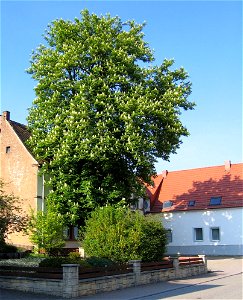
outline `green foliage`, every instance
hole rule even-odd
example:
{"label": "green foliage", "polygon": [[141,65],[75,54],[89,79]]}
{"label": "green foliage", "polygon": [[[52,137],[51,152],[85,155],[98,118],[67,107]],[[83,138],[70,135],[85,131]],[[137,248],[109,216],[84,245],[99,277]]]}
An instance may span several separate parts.
{"label": "green foliage", "polygon": [[30,239],[37,248],[38,252],[41,248],[48,254],[57,249],[63,247],[65,243],[63,230],[64,228],[63,221],[63,217],[55,211],[49,209],[44,212],[40,211],[36,212],[32,210],[30,219],[29,223],[27,227],[27,231],[30,236]]}
{"label": "green foliage", "polygon": [[12,194],[7,194],[4,190],[4,183],[0,178],[0,247],[8,247],[5,243],[5,238],[8,232],[9,233],[10,233],[22,231],[25,226],[28,219],[26,215],[22,210],[21,207],[22,201],[18,198],[16,197]]}
{"label": "green foliage", "polygon": [[77,220],[84,220],[89,212],[97,207],[115,203],[124,197],[130,203],[132,194],[138,197],[144,193],[142,182],[149,182],[151,175],[155,173],[154,165],[158,157],[168,161],[170,153],[175,153],[181,143],[181,137],[189,134],[179,119],[182,110],[191,110],[195,105],[187,100],[191,92],[191,86],[184,68],[173,69],[173,60],[164,60],[160,66],[152,66],[154,59],[152,51],[144,40],[143,25],[130,21],[124,22],[118,17],[98,16],[85,10],[81,12],[81,18],[73,21],[55,20],[49,26],[45,36],[45,45],[40,45],[33,53],[30,67],[27,72],[38,82],[35,89],[36,97],[29,111],[28,125],[32,135],[28,143],[37,159],[43,162],[43,171],[50,175],[50,184],[53,190],[48,197],[59,212],[66,216],[66,222],[76,224]]}
{"label": "green foliage", "polygon": [[86,230],[84,234],[84,238],[82,242],[85,252],[89,256],[94,256],[107,258],[119,262],[126,262],[131,259],[141,259],[144,261],[160,260],[165,252],[166,238],[165,230],[163,228],[161,222],[147,218],[138,212],[132,212],[126,208],[116,208],[111,206],[107,206],[97,209],[91,213],[91,217],[86,221]]}
{"label": "green foliage", "polygon": [[74,259],[80,259],[80,254],[77,252],[70,252],[68,255],[69,258]]}
{"label": "green foliage", "polygon": [[89,257],[84,260],[91,266],[94,267],[102,267],[111,266],[115,264],[115,262],[109,259],[101,257],[97,257],[91,256],[93,257]]}
{"label": "green foliage", "polygon": [[166,250],[167,239],[166,232],[163,227],[161,221],[157,221],[152,218],[148,217],[146,217],[146,222],[143,222],[142,226],[141,241],[141,245],[139,251],[141,255],[143,261],[160,261],[163,257]]}

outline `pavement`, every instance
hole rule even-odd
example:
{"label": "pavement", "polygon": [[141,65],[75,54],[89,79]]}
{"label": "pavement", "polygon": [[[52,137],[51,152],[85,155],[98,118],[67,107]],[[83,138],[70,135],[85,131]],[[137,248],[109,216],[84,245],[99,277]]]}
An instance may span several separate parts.
{"label": "pavement", "polygon": [[[243,257],[208,257],[208,267],[209,273],[204,275],[196,276],[185,279],[175,280],[140,286],[99,294],[75,298],[75,300],[148,300],[171,299],[243,299],[242,285],[243,281],[242,273],[243,269]],[[63,300],[63,298],[51,296],[32,294],[34,293],[26,293],[4,289],[0,289],[0,300]]]}

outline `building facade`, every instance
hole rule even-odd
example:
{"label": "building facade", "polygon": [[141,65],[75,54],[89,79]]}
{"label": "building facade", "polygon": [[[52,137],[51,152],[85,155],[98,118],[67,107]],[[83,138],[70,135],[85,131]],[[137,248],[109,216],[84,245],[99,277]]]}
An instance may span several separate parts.
{"label": "building facade", "polygon": [[[27,141],[30,136],[30,134],[26,126],[10,119],[10,112],[4,111],[0,117],[0,177],[4,184],[4,190],[6,194],[12,194],[22,200],[21,207],[25,214],[29,214],[32,209],[36,211],[45,211],[45,198],[51,189],[46,183],[48,180],[48,175],[41,172],[41,166],[34,156],[28,148]],[[6,242],[24,248],[32,248],[33,246],[27,235],[15,232],[14,234],[8,234]],[[64,234],[66,237],[66,241],[65,248],[78,248],[79,244],[77,240],[77,227],[71,226],[64,229]]]}
{"label": "building facade", "polygon": [[[0,153],[1,157],[0,162],[0,177],[4,183],[4,189],[6,194],[12,194],[22,200],[22,209],[26,214],[32,209],[37,209],[37,203],[39,192],[39,190],[42,191],[41,178],[38,179],[38,163],[26,147],[24,143],[29,138],[29,134],[25,126],[10,119],[10,112],[5,111],[0,117]],[[14,244],[20,247],[27,247],[32,245],[27,236],[19,233],[8,235],[8,242]]]}

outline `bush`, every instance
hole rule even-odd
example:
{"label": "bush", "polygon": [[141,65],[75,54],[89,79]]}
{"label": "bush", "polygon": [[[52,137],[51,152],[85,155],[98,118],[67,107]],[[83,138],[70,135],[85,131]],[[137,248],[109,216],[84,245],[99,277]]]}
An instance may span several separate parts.
{"label": "bush", "polygon": [[77,252],[70,252],[68,255],[69,258],[74,259],[80,259],[80,254]]}
{"label": "bush", "polygon": [[84,260],[90,265],[93,267],[102,267],[111,266],[115,264],[115,262],[109,259],[100,257],[101,258],[97,257],[93,257],[95,256],[87,258]]}
{"label": "bush", "polygon": [[143,222],[142,226],[141,241],[140,247],[138,251],[141,255],[143,261],[160,261],[163,257],[166,250],[167,239],[166,232],[163,227],[161,223],[161,221],[157,221],[150,217],[146,217],[146,222]]}
{"label": "bush", "polygon": [[0,249],[0,253],[16,253],[18,250],[18,248],[13,245],[2,243],[1,242]]}
{"label": "bush", "polygon": [[64,228],[63,217],[55,211],[50,208],[43,212],[41,211],[36,212],[32,210],[29,222],[27,228],[27,232],[30,236],[30,240],[31,240],[33,244],[37,246],[37,251],[43,250],[46,253],[52,255],[58,255],[59,249],[65,245],[63,230]]}
{"label": "bush", "polygon": [[79,258],[61,257],[50,257],[43,260],[39,263],[39,267],[57,267],[57,268],[61,267],[62,264],[78,264],[84,267],[89,267],[90,265],[83,259],[79,257]]}
{"label": "bush", "polygon": [[157,221],[151,218],[146,217],[138,212],[131,212],[130,209],[118,207],[107,206],[102,208],[97,209],[91,213],[91,217],[87,220],[84,234],[84,238],[82,242],[85,252],[88,256],[92,256],[106,258],[116,262],[126,262],[132,259],[141,259],[144,261],[148,261],[161,260],[165,252],[166,241],[167,243],[165,231],[160,221]]}

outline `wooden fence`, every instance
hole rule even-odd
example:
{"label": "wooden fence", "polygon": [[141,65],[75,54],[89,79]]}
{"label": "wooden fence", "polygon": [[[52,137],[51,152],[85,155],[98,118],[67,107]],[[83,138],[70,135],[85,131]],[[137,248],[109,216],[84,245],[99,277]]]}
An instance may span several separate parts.
{"label": "wooden fence", "polygon": [[163,269],[173,268],[173,260],[171,259],[166,259],[159,262],[155,262],[141,263],[141,271],[147,271]]}
{"label": "wooden fence", "polygon": [[63,272],[62,268],[39,267],[25,267],[5,266],[0,266],[0,275],[3,276],[8,276],[27,277],[41,278],[56,279],[62,279],[63,277]]}
{"label": "wooden fence", "polygon": [[[43,267],[24,267],[4,266],[0,266],[0,275],[3,276],[33,277],[38,278],[61,279],[63,278],[63,268]],[[79,267],[79,279],[94,278],[99,277],[116,275],[121,274],[132,273],[133,271],[131,265],[127,263],[128,264],[122,264],[110,266],[102,267]],[[147,262],[149,263],[141,262],[141,272],[148,271],[173,268],[173,258],[166,258],[159,262]],[[179,267],[194,265],[203,264],[203,259],[200,257],[179,257]]]}
{"label": "wooden fence", "polygon": [[184,266],[194,265],[203,264],[204,262],[203,258],[201,257],[196,256],[194,257],[181,257],[177,258],[179,259],[179,266],[183,267]]}

